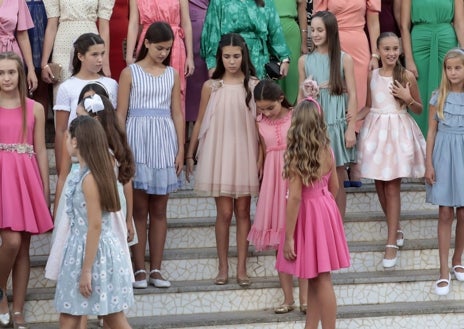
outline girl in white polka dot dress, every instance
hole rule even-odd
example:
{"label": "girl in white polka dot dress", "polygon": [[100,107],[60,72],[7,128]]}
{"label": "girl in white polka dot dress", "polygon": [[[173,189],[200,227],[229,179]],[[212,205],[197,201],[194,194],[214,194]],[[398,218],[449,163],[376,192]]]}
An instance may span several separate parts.
{"label": "girl in white polka dot dress", "polygon": [[385,268],[396,266],[398,248],[404,244],[404,237],[399,224],[401,205],[400,190],[402,177],[408,177],[419,178],[424,176],[425,168],[425,140],[418,126],[408,112],[407,108],[417,114],[421,114],[422,106],[416,81],[413,74],[405,69],[399,62],[400,46],[399,39],[394,33],[386,32],[380,35],[377,41],[377,46],[382,63],[382,67],[371,72],[369,80],[368,96],[366,106],[358,115],[358,119],[365,118],[359,137],[358,154],[358,161],[360,165],[361,176],[365,178],[374,179],[379,201],[387,219],[388,235],[383,264]]}

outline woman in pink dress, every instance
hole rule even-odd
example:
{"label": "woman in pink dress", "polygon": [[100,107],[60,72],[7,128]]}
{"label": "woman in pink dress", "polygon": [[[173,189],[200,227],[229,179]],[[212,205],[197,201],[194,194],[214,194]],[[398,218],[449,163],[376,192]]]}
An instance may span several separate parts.
{"label": "woman in pink dress", "polygon": [[28,8],[25,0],[4,0],[0,2],[0,53],[4,52],[11,51],[22,57],[27,68],[27,80],[28,88],[30,93],[37,88],[38,82],[32,57],[32,53],[31,46],[28,34],[28,29],[34,28],[34,25]]}
{"label": "woman in pink dress", "polygon": [[[171,60],[170,64],[179,74],[181,82],[182,109],[185,118],[185,105],[186,77],[192,75],[194,71],[192,37],[192,27],[189,12],[188,0],[130,0],[130,12],[127,42],[126,63],[130,64],[134,62],[134,49],[137,49],[135,53],[138,54],[145,39],[145,35],[148,28],[151,24],[157,21],[163,21],[169,23],[174,33],[174,42],[171,51]],[[138,38],[139,27],[139,23],[143,28]]]}

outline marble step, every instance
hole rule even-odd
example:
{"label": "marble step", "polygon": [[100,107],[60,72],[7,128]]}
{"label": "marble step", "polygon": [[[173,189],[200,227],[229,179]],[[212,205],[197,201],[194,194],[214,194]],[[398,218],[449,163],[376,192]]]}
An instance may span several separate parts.
{"label": "marble step", "polygon": [[[464,308],[461,301],[427,301],[425,302],[413,302],[394,303],[379,305],[369,305],[339,306],[337,312],[337,329],[363,329],[410,328],[433,329],[441,328],[454,329],[461,329],[464,322]],[[277,315],[267,310],[260,311],[224,312],[203,314],[187,315],[142,317],[130,318],[129,321],[133,329],[171,329],[178,328],[203,329],[304,329],[304,315],[297,311],[282,315]],[[59,325],[55,323],[38,323],[34,325],[34,329],[58,329]],[[96,321],[90,321],[88,328],[92,329],[97,328]]]}
{"label": "marble step", "polygon": [[[221,312],[234,312],[271,310],[281,302],[282,296],[277,277],[255,278],[252,285],[248,289],[243,289],[231,281],[227,286],[216,286],[210,281],[183,281],[168,289],[149,288],[135,291],[136,304],[127,313],[129,318],[137,317],[198,314]],[[453,280],[451,284],[451,293],[447,296],[441,297],[433,294],[433,286],[437,277],[438,269],[426,270],[393,271],[389,272],[333,273],[334,288],[339,306],[353,306],[361,307],[367,305],[380,305],[398,303],[444,302],[459,301],[464,298],[464,283]],[[58,316],[55,312],[53,304],[54,292],[53,288],[37,288],[28,290],[25,309],[27,322],[50,322],[57,321]],[[298,296],[297,287],[294,296]]]}
{"label": "marble step", "polygon": [[[165,250],[162,270],[165,277],[172,281],[175,286],[178,281],[199,280],[211,280],[217,275],[218,262],[215,248],[187,248],[185,249],[177,249]],[[437,239],[422,239],[420,240],[406,240],[405,246],[399,251],[396,270],[411,270],[434,269],[439,267],[438,250],[438,244]],[[351,267],[340,271],[344,273],[379,272],[393,272],[383,268],[382,261],[384,254],[384,242],[349,242],[351,261]],[[263,252],[256,252],[250,248],[247,264],[248,275],[253,278],[271,277],[277,275],[275,268],[275,252],[271,251]],[[43,274],[47,256],[33,256],[31,263],[31,274],[29,282],[29,288],[40,288],[54,286],[54,282],[44,278]],[[237,261],[235,248],[231,248],[229,254],[229,275],[233,278],[236,274],[236,267]],[[150,269],[147,262],[145,268]]]}
{"label": "marble step", "polygon": [[[209,217],[207,218],[169,219],[167,236],[165,248],[170,249],[195,248],[214,248],[216,244],[214,227],[215,223],[215,217]],[[352,242],[357,241],[385,241],[387,234],[386,220],[382,212],[370,212],[368,213],[348,213],[345,218],[344,225],[347,240]],[[435,210],[418,210],[416,211],[403,211],[401,218],[401,223],[405,236],[406,240],[436,238],[437,234],[437,224],[438,212]],[[32,236],[30,254],[33,255],[48,255],[50,246],[51,233]],[[230,232],[230,246],[236,246],[235,233],[236,232],[235,221],[232,221]]]}

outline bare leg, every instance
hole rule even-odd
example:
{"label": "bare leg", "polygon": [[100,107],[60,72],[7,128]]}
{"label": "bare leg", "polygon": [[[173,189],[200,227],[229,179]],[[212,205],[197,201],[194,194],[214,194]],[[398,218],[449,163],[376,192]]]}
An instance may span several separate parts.
{"label": "bare leg", "polygon": [[[401,207],[400,191],[401,183],[401,179],[395,179],[391,181],[385,181],[384,186],[386,206],[386,212],[388,232],[387,243],[389,245],[396,245],[397,235],[397,231],[399,228],[399,223]],[[393,248],[386,248],[385,255],[385,259],[391,259],[395,258],[397,253],[397,249]]]}
{"label": "bare leg", "polygon": [[215,199],[217,211],[216,223],[215,227],[216,241],[217,250],[219,262],[218,273],[217,278],[224,279],[226,280],[228,277],[228,261],[229,239],[229,230],[233,212],[233,199],[229,197],[217,197]]}
{"label": "bare leg", "polygon": [[306,310],[308,302],[307,298],[308,294],[308,280],[304,279],[298,279],[299,285],[299,296],[300,308],[306,312]]}
{"label": "bare leg", "polygon": [[76,316],[68,314],[62,313],[60,313],[59,321],[60,325],[60,329],[75,329],[79,328],[80,320],[81,320],[81,316]]}
{"label": "bare leg", "polygon": [[[331,278],[330,272],[320,273],[318,277],[313,279],[308,280],[309,284],[308,289],[308,301],[310,301],[306,319],[306,324],[305,329],[317,329],[319,320],[320,319],[322,325],[322,329],[335,329],[336,319],[336,309],[337,311],[336,299]],[[310,291],[314,291],[311,294]]]}
{"label": "bare leg", "polygon": [[[456,209],[457,225],[456,224],[455,240],[455,245],[454,252],[452,260],[452,264],[453,266],[458,265],[462,265],[462,256],[464,249],[464,207],[460,207]],[[457,269],[458,272],[463,272],[463,270],[461,269]]]}
{"label": "bare leg", "polygon": [[283,304],[287,305],[291,305],[294,304],[293,291],[293,276],[289,274],[280,272],[277,274],[279,275],[279,279],[282,290],[283,290],[284,298]]}
{"label": "bare leg", "polygon": [[[440,265],[440,279],[449,279],[449,266],[448,261],[450,245],[451,233],[452,224],[454,216],[454,208],[450,207],[440,206],[439,209],[438,232],[439,255]],[[444,282],[442,286],[447,286]]]}
{"label": "bare leg", "polygon": [[[149,195],[149,213],[150,217],[149,232],[150,267],[150,271],[156,269],[161,270],[161,266],[163,255],[167,232],[167,204],[169,195]],[[151,273],[152,278],[164,280],[160,273]]]}
{"label": "bare leg", "polygon": [[247,273],[246,264],[249,244],[247,238],[251,226],[250,215],[250,209],[251,197],[241,197],[234,200],[234,209],[237,226],[237,230],[236,237],[238,260],[237,267],[237,278],[244,279],[248,278]]}
{"label": "bare leg", "polygon": [[387,215],[386,204],[387,203],[385,193],[385,181],[377,180],[375,180],[375,186],[379,202],[381,206],[383,212],[385,216]]}
{"label": "bare leg", "polygon": [[30,260],[29,253],[30,241],[31,237],[29,233],[23,232],[21,234],[21,245],[14,264],[12,273],[13,279],[12,281],[13,285],[13,311],[14,319],[15,323],[20,324],[24,324],[25,322],[23,311],[25,302],[25,300],[30,273]]}
{"label": "bare leg", "polygon": [[104,318],[104,322],[109,324],[108,325],[113,329],[131,329],[131,327],[128,322],[127,319],[122,311],[119,312],[110,314],[103,317]]}
{"label": "bare leg", "polygon": [[344,166],[338,166],[340,167],[336,167],[339,183],[339,189],[337,194],[335,198],[338,208],[343,218],[345,217],[346,207],[346,198],[347,200],[346,192],[343,186],[344,186],[344,182],[347,178],[347,175],[346,170]]}
{"label": "bare leg", "polygon": [[8,278],[12,270],[18,254],[21,247],[21,233],[8,230],[0,230],[0,235],[2,242],[0,246],[0,290],[1,288],[3,298],[0,301],[0,314],[4,314],[9,312],[9,310],[6,292],[6,287]]}
{"label": "bare leg", "polygon": [[[139,242],[133,246],[131,248],[133,256],[133,263],[134,271],[137,271],[141,269],[145,269],[145,253],[147,241],[147,235],[148,205],[148,201],[149,197],[143,190],[134,189],[133,202],[133,216]],[[142,280],[146,278],[145,274],[141,273],[135,276],[135,280]]]}

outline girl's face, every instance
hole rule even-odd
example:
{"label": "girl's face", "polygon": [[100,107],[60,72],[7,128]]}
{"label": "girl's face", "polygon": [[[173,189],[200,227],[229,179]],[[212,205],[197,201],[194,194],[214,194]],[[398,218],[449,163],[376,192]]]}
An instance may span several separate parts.
{"label": "girl's face", "polygon": [[[85,116],[89,115],[88,113],[83,106],[83,104],[79,103],[76,109],[76,113],[78,117],[79,116],[85,115]],[[88,98],[86,97],[92,96],[96,93],[94,92],[96,91],[90,90],[86,92],[85,92],[83,96],[83,99]]]}
{"label": "girl's face", "polygon": [[242,51],[241,47],[237,46],[224,46],[222,49],[222,59],[224,67],[226,72],[232,73],[236,73],[241,71],[242,57]]}
{"label": "girl's face", "polygon": [[13,91],[17,89],[19,80],[19,74],[16,60],[6,59],[2,59],[4,60],[0,60],[0,90],[5,92],[9,91]]}
{"label": "girl's face", "polygon": [[398,37],[390,36],[392,37],[386,37],[380,40],[378,49],[381,60],[384,66],[393,66],[397,63],[400,53],[400,46]]}
{"label": "girl's face", "polygon": [[103,59],[105,52],[105,44],[97,44],[89,47],[89,48],[85,54],[78,53],[78,57],[82,64],[82,69],[86,69],[88,71],[92,73],[96,73],[100,72],[103,66]]}
{"label": "girl's face", "polygon": [[445,65],[446,75],[451,85],[455,85],[464,83],[464,66],[463,61],[461,58],[457,57],[455,58],[450,58],[446,60]]}
{"label": "girl's face", "polygon": [[311,19],[311,34],[312,40],[315,46],[322,46],[326,44],[327,42],[327,37],[326,28],[322,18],[318,17]]}
{"label": "girl's face", "polygon": [[149,43],[146,39],[145,42],[145,46],[147,47],[148,51],[148,55],[154,62],[161,65],[168,56],[171,51],[173,43],[173,40],[163,42],[155,43]]}
{"label": "girl's face", "polygon": [[76,138],[72,138],[70,133],[71,132],[67,131],[66,136],[66,148],[70,156],[75,156],[78,154],[77,149],[77,142]]}
{"label": "girl's face", "polygon": [[281,104],[283,100],[283,97],[282,97],[275,101],[267,100],[260,100],[256,101],[256,108],[258,113],[272,120],[272,119],[276,119],[280,118],[282,111],[282,106]]}

